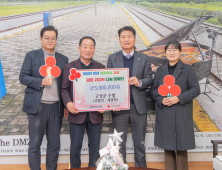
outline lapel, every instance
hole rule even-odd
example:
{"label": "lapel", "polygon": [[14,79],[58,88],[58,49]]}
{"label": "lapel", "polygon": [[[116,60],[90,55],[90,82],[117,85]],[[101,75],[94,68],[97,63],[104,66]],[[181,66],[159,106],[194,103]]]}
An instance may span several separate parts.
{"label": "lapel", "polygon": [[78,69],[82,69],[80,61],[80,58],[78,58],[75,63],[74,68],[76,68],[78,71]]}
{"label": "lapel", "polygon": [[168,68],[168,63],[164,64],[166,65],[163,65],[161,73],[163,77],[163,78],[167,75],[169,75]]}
{"label": "lapel", "polygon": [[117,64],[118,68],[124,68],[123,54],[122,51],[120,51],[116,53],[116,57],[115,60]]}
{"label": "lapel", "polygon": [[38,52],[39,66],[40,64],[39,69],[42,65],[46,65],[45,64],[44,54],[42,49],[39,49]]}
{"label": "lapel", "polygon": [[[39,70],[38,71],[40,76],[42,77],[43,76],[39,73],[41,72],[39,71],[41,66],[45,65],[45,63],[44,54],[42,49],[39,49],[38,52],[39,66]],[[43,92],[44,87],[40,89],[42,90],[41,91]]]}
{"label": "lapel", "polygon": [[[82,69],[80,61],[80,58],[78,58],[78,59],[72,62],[72,68],[74,68],[78,70],[78,69]],[[75,81],[71,81],[71,89],[73,89],[73,82]],[[73,95],[72,97],[73,101],[74,101]]]}
{"label": "lapel", "polygon": [[56,52],[55,52],[56,66],[59,66],[57,67],[61,68],[61,59],[58,53]]}
{"label": "lapel", "polygon": [[180,60],[179,60],[175,69],[174,73],[173,74],[173,78],[174,76],[175,80],[178,78],[182,71],[182,69],[184,65],[182,61]]}
{"label": "lapel", "polygon": [[[61,59],[58,53],[56,52],[55,52],[56,66],[57,66],[61,69],[61,60],[60,62]],[[61,79],[62,75],[61,77],[62,71],[62,69],[61,72],[61,73],[59,77],[57,77],[57,84],[59,88],[61,86],[59,85],[62,80]],[[58,90],[58,91],[60,95],[60,90]]]}
{"label": "lapel", "polygon": [[[178,78],[182,71],[182,69],[184,65],[182,61],[180,60],[179,60],[175,69],[174,73],[173,74],[173,78],[174,76],[175,80]],[[168,68],[168,64],[170,63],[166,63],[162,68],[162,72],[161,73],[163,76],[164,77],[167,75],[169,75]]]}
{"label": "lapel", "polygon": [[133,69],[132,76],[135,77],[139,69],[140,63],[141,62],[141,58],[139,57],[140,55],[140,53],[134,50],[134,60]]}
{"label": "lapel", "polygon": [[92,69],[98,69],[97,66],[96,62],[92,59],[93,64],[92,62],[93,66]]}
{"label": "lapel", "polygon": [[[41,48],[38,52],[38,56],[40,64],[40,68],[42,65],[45,65],[45,61],[44,54],[42,49]],[[61,63],[59,55],[57,52],[55,52],[56,66],[61,67]]]}

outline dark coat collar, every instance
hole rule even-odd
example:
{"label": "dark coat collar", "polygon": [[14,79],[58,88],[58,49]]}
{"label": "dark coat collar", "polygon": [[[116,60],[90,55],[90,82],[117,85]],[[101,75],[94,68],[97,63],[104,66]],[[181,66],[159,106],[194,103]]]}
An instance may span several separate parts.
{"label": "dark coat collar", "polygon": [[[78,69],[82,69],[81,62],[80,63],[80,58],[78,58],[78,59],[74,61],[75,65],[75,68]],[[92,59],[91,64],[92,62],[93,66],[92,69],[97,69],[97,62],[96,61]]]}
{"label": "dark coat collar", "polygon": [[[45,65],[44,53],[42,49],[43,48],[40,49],[36,52],[38,52],[38,57],[40,62],[40,66]],[[56,66],[59,66],[60,68],[60,57],[59,53],[55,52]]]}
{"label": "dark coat collar", "polygon": [[[184,68],[184,63],[180,60],[179,60],[175,69],[174,73],[173,74],[173,78],[174,76],[175,80],[178,78],[181,73],[183,66]],[[161,74],[162,74],[164,78],[166,75],[169,75],[168,66],[169,62],[167,62],[162,68]]]}
{"label": "dark coat collar", "polygon": [[[138,70],[140,65],[141,59],[139,58],[140,54],[139,52],[135,51],[134,52],[134,58],[133,71],[132,76],[136,76]],[[117,58],[116,56],[116,62],[118,66],[118,68],[124,68],[124,64],[123,57],[124,57],[122,51],[122,50],[116,53]]]}

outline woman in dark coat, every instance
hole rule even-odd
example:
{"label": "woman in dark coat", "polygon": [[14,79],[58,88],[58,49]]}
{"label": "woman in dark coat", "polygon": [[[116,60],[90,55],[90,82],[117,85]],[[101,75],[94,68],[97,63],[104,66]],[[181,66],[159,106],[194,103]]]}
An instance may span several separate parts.
{"label": "woman in dark coat", "polygon": [[[179,42],[175,41],[171,41],[166,44],[165,48],[166,56],[169,62],[163,66],[159,67],[156,72],[154,78],[154,83],[152,87],[151,93],[153,98],[156,102],[156,111],[155,134],[155,138],[154,145],[164,149],[165,159],[165,170],[188,170],[188,165],[187,150],[195,148],[194,130],[193,123],[193,99],[200,94],[200,89],[198,80],[196,75],[191,65],[184,64],[180,59],[181,46]],[[166,75],[172,75],[175,79],[175,85],[178,85],[181,89],[180,95],[171,97],[161,96],[158,91],[159,86],[164,84],[163,80]]]}

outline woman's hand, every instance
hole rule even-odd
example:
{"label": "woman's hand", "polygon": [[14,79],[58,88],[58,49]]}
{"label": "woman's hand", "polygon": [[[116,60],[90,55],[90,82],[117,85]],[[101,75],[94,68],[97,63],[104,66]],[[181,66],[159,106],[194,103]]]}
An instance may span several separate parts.
{"label": "woman's hand", "polygon": [[166,97],[164,99],[163,97],[162,103],[163,105],[167,105],[167,107],[170,103],[169,99]]}
{"label": "woman's hand", "polygon": [[162,104],[168,106],[174,105],[175,104],[179,102],[179,98],[176,96],[172,96],[174,97],[166,97],[162,100]]}

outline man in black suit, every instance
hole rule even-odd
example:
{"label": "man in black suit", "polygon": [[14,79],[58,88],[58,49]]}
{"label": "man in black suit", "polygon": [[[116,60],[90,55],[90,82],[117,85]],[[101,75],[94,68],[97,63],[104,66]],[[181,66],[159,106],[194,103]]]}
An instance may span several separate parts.
{"label": "man in black suit", "polygon": [[[60,53],[55,52],[55,48],[57,41],[58,34],[58,30],[51,26],[43,27],[40,33],[41,38],[40,39],[42,45],[41,49],[28,52],[25,57],[20,73],[19,79],[21,84],[26,85],[24,102],[23,105],[23,111],[28,114],[29,124],[29,139],[30,137],[28,154],[29,164],[31,170],[39,170],[41,162],[40,160],[41,156],[40,147],[45,133],[46,131],[47,143],[46,162],[46,166],[47,170],[57,170],[57,163],[60,147],[60,131],[63,113],[69,112],[65,108],[61,97],[60,92],[62,81],[62,74],[64,66],[68,63],[68,58]],[[42,65],[46,65],[45,61],[48,56],[54,57],[56,61],[56,65],[60,68],[61,72],[60,76],[56,78],[50,76],[44,77],[40,75],[40,68]]]}
{"label": "man in black suit", "polygon": [[147,95],[146,91],[147,87],[151,86],[153,82],[152,79],[152,71],[148,56],[142,53],[140,53],[134,50],[136,39],[136,34],[135,29],[130,26],[126,26],[118,30],[120,44],[122,48],[122,50],[109,56],[107,66],[107,68],[129,68],[129,72],[130,98],[130,110],[126,110],[116,111],[112,112],[112,116],[113,124],[114,128],[119,132],[124,132],[122,136],[123,142],[119,145],[121,146],[120,151],[123,156],[124,162],[126,162],[126,145],[128,126],[130,122],[132,131],[132,136],[134,144],[135,163],[135,167],[146,167],[145,142],[145,137],[147,121],[147,114],[148,108],[147,99]]}

